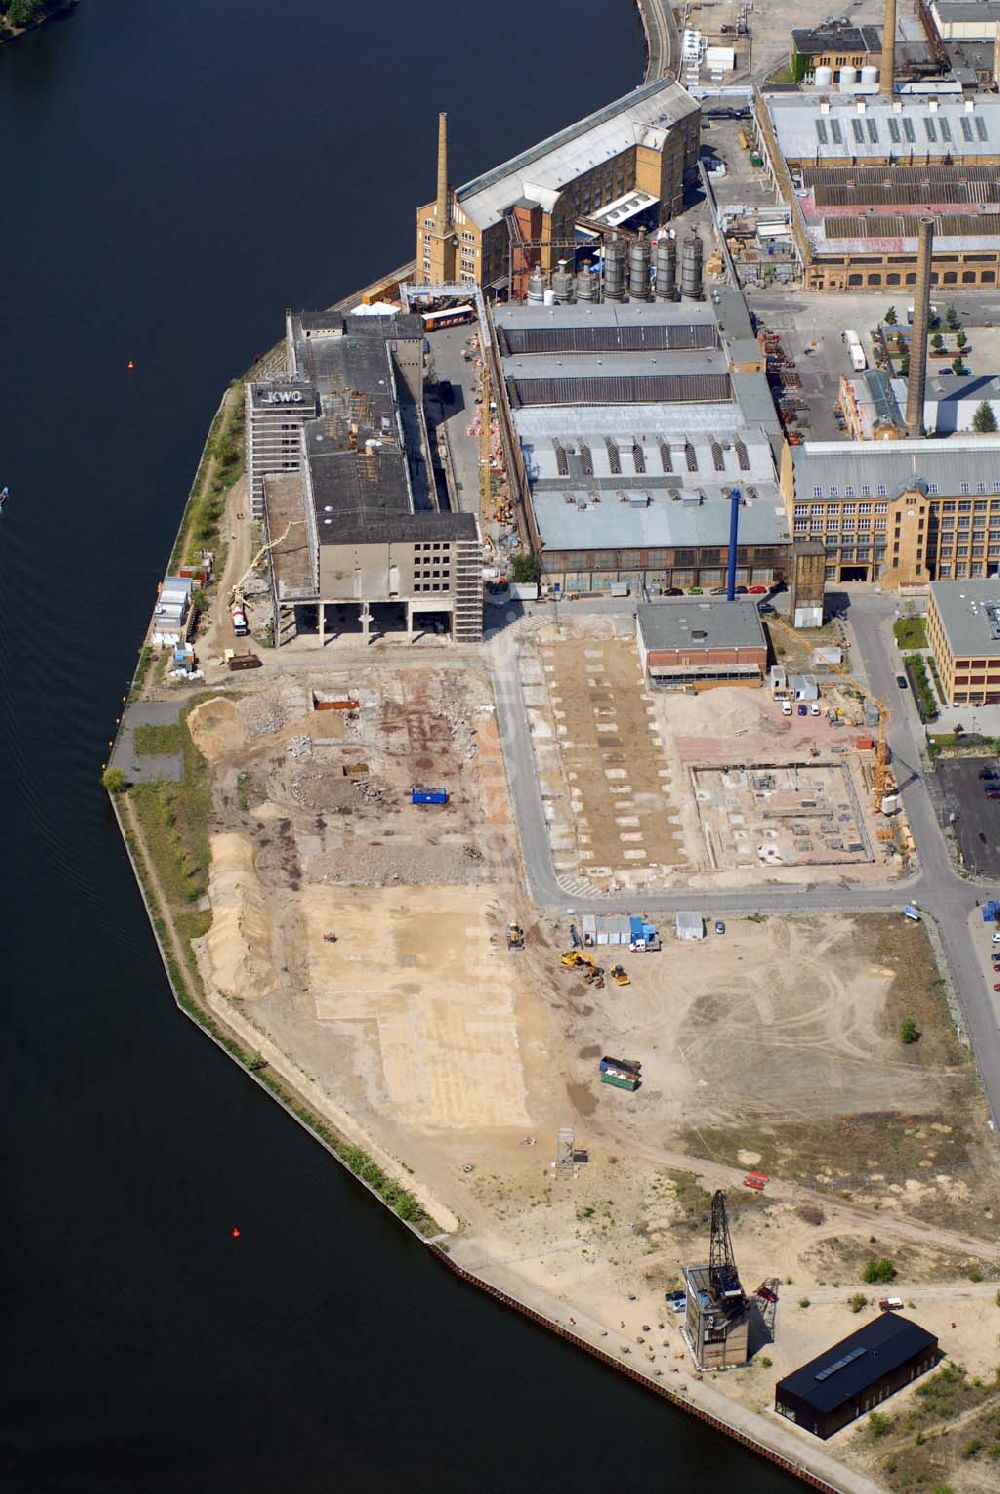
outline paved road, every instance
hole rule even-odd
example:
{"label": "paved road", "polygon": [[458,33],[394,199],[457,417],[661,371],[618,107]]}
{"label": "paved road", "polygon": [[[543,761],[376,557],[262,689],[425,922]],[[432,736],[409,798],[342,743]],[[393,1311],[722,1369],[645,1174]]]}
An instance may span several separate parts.
{"label": "paved road", "polygon": [[786,885],[727,891],[682,890],[584,897],[567,894],[556,878],[534,761],[530,730],[517,667],[515,627],[497,635],[489,642],[502,740],[521,843],[526,880],[535,902],[552,913],[633,912],[639,906],[651,913],[668,913],[685,907],[711,915],[730,913],[899,910],[904,899],[915,901],[933,917],[939,929],[966,1030],[978,1060],[994,1120],[1000,1120],[1000,1029],[976,944],[987,936],[976,924],[976,908],[984,893],[983,885],[956,873],[942,834],[917,745],[918,724],[909,691],[905,696],[896,688],[894,651],[890,630],[895,613],[894,599],[879,593],[857,594],[850,599],[850,622],[856,641],[854,666],[892,709],[888,736],[897,778],[918,849],[919,870],[903,882],[876,889],[831,885]]}

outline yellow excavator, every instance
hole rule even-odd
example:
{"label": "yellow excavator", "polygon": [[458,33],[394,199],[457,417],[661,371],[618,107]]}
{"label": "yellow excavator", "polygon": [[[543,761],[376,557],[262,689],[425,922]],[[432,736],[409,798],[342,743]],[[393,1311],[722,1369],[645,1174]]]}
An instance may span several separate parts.
{"label": "yellow excavator", "polygon": [[562,966],[572,969],[588,968],[596,972],[599,968],[594,957],[576,950],[571,950],[560,955],[560,962]]}
{"label": "yellow excavator", "polygon": [[515,922],[511,922],[507,925],[506,936],[506,945],[509,952],[522,951],[525,947],[525,936],[523,927]]}

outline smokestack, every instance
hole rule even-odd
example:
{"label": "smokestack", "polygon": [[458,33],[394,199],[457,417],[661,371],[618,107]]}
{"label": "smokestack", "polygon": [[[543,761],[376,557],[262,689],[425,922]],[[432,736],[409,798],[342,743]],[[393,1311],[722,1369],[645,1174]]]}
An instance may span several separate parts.
{"label": "smokestack", "polygon": [[927,216],[918,219],[916,284],[914,302],[914,318],[910,343],[909,374],[905,417],[908,436],[920,436],[923,432],[923,422],[926,376],[928,335],[930,316],[931,275],[934,227],[934,218]]}
{"label": "smokestack", "polygon": [[731,506],[726,595],[728,601],[734,601],[736,597],[736,581],[737,559],[739,527],[739,511],[741,499],[741,492],[737,487],[730,490],[730,500]]}
{"label": "smokestack", "polygon": [[447,114],[441,111],[439,118],[436,212],[436,226],[439,233],[446,233],[451,228],[451,206],[448,185],[447,136]]}
{"label": "smokestack", "polygon": [[894,58],[896,23],[896,0],[885,0],[879,87],[880,94],[892,96],[894,84]]}

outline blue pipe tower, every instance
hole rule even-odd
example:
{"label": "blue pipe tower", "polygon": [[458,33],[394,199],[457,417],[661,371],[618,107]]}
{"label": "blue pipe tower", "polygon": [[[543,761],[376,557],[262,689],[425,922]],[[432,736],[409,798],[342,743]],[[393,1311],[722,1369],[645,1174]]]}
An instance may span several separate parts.
{"label": "blue pipe tower", "polygon": [[732,488],[729,493],[731,506],[726,595],[728,601],[734,601],[736,596],[736,577],[739,523],[739,511],[741,500],[741,491],[737,488]]}

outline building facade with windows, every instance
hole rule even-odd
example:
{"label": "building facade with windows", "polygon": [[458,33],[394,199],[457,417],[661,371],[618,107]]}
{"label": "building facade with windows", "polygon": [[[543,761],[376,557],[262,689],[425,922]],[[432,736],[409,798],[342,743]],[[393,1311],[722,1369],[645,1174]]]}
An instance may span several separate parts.
{"label": "building facade with windows", "polygon": [[682,211],[684,180],[696,171],[700,145],[700,112],[698,103],[672,78],[650,82],[449,193],[451,244],[446,263],[439,250],[440,218],[435,201],[416,209],[416,280],[434,283],[450,279],[495,290],[505,289],[514,247],[538,241],[538,247],[518,260],[550,270],[571,251],[554,246],[553,241],[573,241],[575,221],[612,204],[637,187],[651,199],[660,223]]}
{"label": "building facade with windows", "polygon": [[814,541],[824,544],[827,582],[876,581],[891,588],[931,581],[989,577],[1000,571],[1000,436],[957,436],[948,439],[879,441],[809,442],[783,450],[781,465],[781,482],[794,541]]}
{"label": "building facade with windows", "polygon": [[995,288],[1000,270],[1000,94],[891,95],[814,92],[760,93],[754,105],[756,137],[774,188],[789,206],[792,234],[806,290],[899,291],[916,288],[917,219],[929,214],[935,221],[932,285],[941,288]]}
{"label": "building facade with windows", "polygon": [[952,706],[981,706],[1000,703],[1000,582],[995,581],[937,582],[931,584],[926,625],[928,642],[932,650],[945,703]]}

